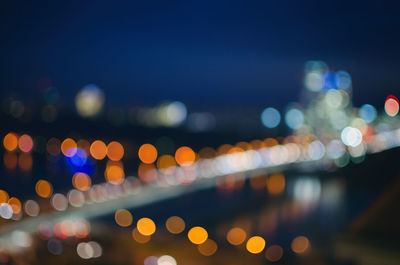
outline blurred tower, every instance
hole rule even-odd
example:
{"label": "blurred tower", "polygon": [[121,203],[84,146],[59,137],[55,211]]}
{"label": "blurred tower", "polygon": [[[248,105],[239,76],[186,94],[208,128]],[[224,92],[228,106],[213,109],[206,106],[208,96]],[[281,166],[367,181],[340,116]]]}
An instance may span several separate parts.
{"label": "blurred tower", "polygon": [[349,125],[354,115],[351,101],[352,91],[352,83],[350,75],[346,72],[341,70],[337,71],[330,70],[324,62],[320,61],[310,61],[305,64],[304,73],[304,89],[301,98],[301,105],[305,107],[304,111],[305,123],[302,129],[304,133],[313,133],[320,137],[326,135],[338,135],[342,129]]}

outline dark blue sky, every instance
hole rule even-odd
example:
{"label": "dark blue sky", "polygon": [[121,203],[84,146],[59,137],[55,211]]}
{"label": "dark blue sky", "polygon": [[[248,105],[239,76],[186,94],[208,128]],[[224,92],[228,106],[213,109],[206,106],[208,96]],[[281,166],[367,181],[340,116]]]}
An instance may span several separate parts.
{"label": "dark blue sky", "polygon": [[95,83],[105,90],[108,104],[115,105],[155,104],[162,100],[181,100],[190,105],[207,108],[221,105],[228,106],[258,107],[271,105],[278,106],[297,99],[301,89],[302,68],[305,61],[312,59],[323,60],[334,69],[346,69],[353,77],[355,102],[359,104],[369,102],[378,105],[382,103],[388,93],[400,93],[400,20],[397,6],[385,1],[242,1],[68,1],[27,1],[23,2],[5,0],[1,2],[0,21],[1,46],[0,53],[2,96],[11,95],[35,98],[38,94],[37,83],[40,78],[48,77],[60,91],[64,100],[72,102],[73,96],[84,84]]}

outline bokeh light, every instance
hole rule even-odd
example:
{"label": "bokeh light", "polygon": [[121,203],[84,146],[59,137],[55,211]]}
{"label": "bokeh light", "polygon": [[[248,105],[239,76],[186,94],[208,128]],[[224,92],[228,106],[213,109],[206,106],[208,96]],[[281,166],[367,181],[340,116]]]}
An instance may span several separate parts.
{"label": "bokeh light", "polygon": [[198,245],[203,243],[207,240],[208,236],[208,235],[207,231],[203,228],[198,226],[191,228],[188,233],[188,237],[191,242]]}
{"label": "bokeh light", "polygon": [[155,233],[156,229],[155,223],[149,218],[142,218],[138,220],[137,224],[137,228],[140,233],[146,236],[150,236]]}
{"label": "bokeh light", "polygon": [[101,110],[103,106],[104,102],[104,93],[95,85],[91,84],[82,88],[78,93],[75,98],[75,104],[78,114],[84,117],[92,117],[97,115]]}
{"label": "bokeh light", "polygon": [[300,128],[304,123],[304,116],[302,111],[296,108],[291,108],[293,109],[288,110],[285,115],[285,121],[288,127],[291,129],[295,130]]}
{"label": "bokeh light", "polygon": [[246,239],[247,235],[245,231],[241,228],[237,227],[230,229],[227,234],[226,238],[229,243],[233,245],[239,245],[243,243]]}
{"label": "bokeh light", "polygon": [[185,223],[183,219],[177,216],[172,216],[168,218],[166,222],[166,227],[169,232],[173,234],[178,234],[184,231],[185,227]]}
{"label": "bokeh light", "polygon": [[118,161],[122,159],[124,155],[124,149],[122,145],[119,142],[113,141],[109,143],[107,147],[107,156],[110,160],[114,161]]}
{"label": "bokeh light", "polygon": [[21,202],[18,198],[14,197],[11,197],[8,201],[8,205],[10,205],[12,209],[14,215],[15,214],[19,214],[21,212],[22,206]]}
{"label": "bokeh light", "polygon": [[273,174],[269,176],[268,175],[266,182],[267,180],[267,188],[269,193],[273,195],[277,195],[282,193],[284,191],[285,185],[285,178],[283,174]]}
{"label": "bokeh light", "polygon": [[139,149],[138,154],[139,158],[143,163],[148,164],[154,163],[156,161],[158,153],[156,148],[151,144],[146,143],[148,144],[143,144]]}
{"label": "bokeh light", "polygon": [[3,140],[3,144],[4,148],[8,151],[13,151],[17,148],[18,144],[18,135],[15,133],[11,132],[6,135]]}
{"label": "bokeh light", "polygon": [[295,238],[294,238],[292,242],[291,243],[291,248],[293,251],[294,252],[298,254],[301,254],[305,252],[309,249],[310,245],[310,243],[307,237],[303,236],[299,236]]}
{"label": "bokeh light", "polygon": [[136,226],[132,231],[132,236],[136,242],[141,243],[141,244],[149,242],[151,238],[151,236],[148,236],[141,234],[138,230]]}
{"label": "bokeh light", "polygon": [[393,95],[391,95],[386,98],[384,107],[385,109],[386,114],[392,117],[398,114],[399,110],[399,102],[398,98]]}
{"label": "bokeh light", "polygon": [[262,252],[265,247],[265,241],[262,237],[258,236],[254,236],[250,238],[249,238],[246,244],[246,248],[250,253],[257,254],[261,252]]}
{"label": "bokeh light", "polygon": [[115,217],[115,221],[119,226],[123,227],[127,227],[131,225],[133,220],[132,214],[127,210],[125,209],[120,209],[116,211],[115,214],[114,219]]}
{"label": "bokeh light", "polygon": [[268,128],[274,128],[278,126],[281,120],[281,116],[278,110],[274,109],[276,108],[269,107],[264,110],[261,115],[261,120],[263,125]]}
{"label": "bokeh light", "polygon": [[107,154],[107,147],[104,142],[100,140],[95,140],[90,146],[90,153],[92,157],[98,160],[100,160],[104,159]]}
{"label": "bokeh light", "polygon": [[44,180],[39,180],[36,184],[35,188],[36,190],[37,195],[44,198],[47,198],[51,196],[53,191],[53,187],[52,186],[48,181]]}
{"label": "bokeh light", "polygon": [[177,163],[181,166],[190,166],[194,162],[196,157],[195,153],[191,148],[186,146],[181,146],[183,147],[178,148],[175,153],[175,159]]}
{"label": "bokeh light", "polygon": [[70,157],[74,156],[76,154],[77,150],[77,146],[76,142],[72,139],[70,138],[68,138],[64,140],[61,145],[61,151],[65,156]]}
{"label": "bokeh light", "polygon": [[369,104],[365,104],[361,106],[359,111],[359,115],[365,122],[369,123],[373,122],[376,118],[377,114],[375,107]]}
{"label": "bokeh light", "polygon": [[215,241],[211,239],[207,239],[205,242],[199,245],[198,246],[198,250],[202,255],[206,256],[210,256],[212,255],[217,251],[218,247]]}
{"label": "bokeh light", "polygon": [[23,135],[21,135],[18,141],[18,146],[19,148],[22,152],[27,153],[31,152],[33,147],[33,141],[31,137],[29,135],[25,134]]}
{"label": "bokeh light", "polygon": [[281,246],[277,245],[273,245],[269,247],[268,247],[265,254],[267,260],[271,262],[276,262],[280,260],[282,258],[283,254],[283,250]]}
{"label": "bokeh light", "polygon": [[91,178],[85,173],[82,172],[78,172],[73,175],[72,182],[74,187],[79,190],[84,191],[88,190],[91,186]]}

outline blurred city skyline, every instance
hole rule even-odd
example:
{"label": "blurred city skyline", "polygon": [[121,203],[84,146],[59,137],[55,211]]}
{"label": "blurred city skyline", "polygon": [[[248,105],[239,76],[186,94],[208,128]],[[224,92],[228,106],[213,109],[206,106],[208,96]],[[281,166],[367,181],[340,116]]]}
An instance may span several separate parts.
{"label": "blurred city skyline", "polygon": [[264,108],[270,106],[281,108],[288,102],[298,100],[302,89],[303,67],[307,60],[323,60],[335,70],[347,70],[353,79],[353,96],[356,107],[368,102],[381,109],[387,95],[399,89],[395,86],[399,81],[397,62],[400,57],[398,50],[400,39],[397,34],[400,24],[393,4],[365,2],[361,4],[338,1],[334,3],[319,2],[285,3],[260,1],[248,2],[189,3],[181,1],[170,3],[160,1],[146,2],[123,2],[111,4],[105,2],[63,3],[49,1],[39,7],[34,2],[20,5],[16,2],[6,1],[1,11],[2,59],[1,73],[3,97],[10,96],[28,101],[40,97],[40,83],[44,80],[50,80],[52,86],[57,87],[63,100],[72,106],[77,92],[86,85],[93,83],[103,89],[106,96],[106,106],[153,106],[165,100],[179,100],[191,107],[200,109],[225,108],[240,104],[240,108]]}

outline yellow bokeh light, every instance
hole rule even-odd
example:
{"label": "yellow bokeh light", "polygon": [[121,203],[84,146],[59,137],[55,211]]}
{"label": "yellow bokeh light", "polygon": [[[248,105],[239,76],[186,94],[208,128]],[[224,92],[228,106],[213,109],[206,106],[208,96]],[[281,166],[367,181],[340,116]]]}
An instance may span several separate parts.
{"label": "yellow bokeh light", "polygon": [[124,155],[124,149],[122,145],[119,142],[113,141],[109,143],[107,147],[107,155],[110,160],[114,161],[118,161],[122,159]]}
{"label": "yellow bokeh light", "polygon": [[233,245],[238,245],[242,244],[245,240],[247,236],[246,232],[241,228],[237,227],[236,227],[234,228],[233,228],[228,232],[226,237],[228,242]]}
{"label": "yellow bokeh light", "polygon": [[309,249],[310,245],[308,238],[304,236],[299,236],[292,240],[291,247],[294,253],[301,254],[305,252]]}
{"label": "yellow bokeh light", "polygon": [[6,150],[9,151],[13,151],[17,148],[18,144],[18,135],[12,132],[6,135],[3,140],[3,144]]}
{"label": "yellow bokeh light", "polygon": [[212,255],[217,251],[218,247],[215,241],[210,239],[207,239],[205,242],[199,245],[198,246],[198,250],[202,255],[206,256],[210,256]]}
{"label": "yellow bokeh light", "polygon": [[90,153],[92,157],[98,160],[100,160],[104,159],[107,154],[107,148],[106,144],[103,141],[97,140],[90,145]]}
{"label": "yellow bokeh light", "polygon": [[39,180],[36,184],[35,188],[36,192],[40,197],[47,198],[51,196],[53,191],[53,187],[52,186],[48,181],[44,180]]}
{"label": "yellow bokeh light", "polygon": [[137,224],[137,228],[138,230],[142,235],[149,236],[155,233],[156,229],[155,223],[149,218],[142,218],[138,220]]}
{"label": "yellow bokeh light", "polygon": [[181,146],[183,147],[178,148],[175,153],[175,159],[177,163],[181,166],[189,166],[194,163],[196,156],[195,152],[189,147],[185,146]]}
{"label": "yellow bokeh light", "polygon": [[285,187],[285,179],[284,175],[280,174],[271,174],[267,179],[267,188],[269,193],[275,195],[280,194],[284,191]]}
{"label": "yellow bokeh light", "polygon": [[90,177],[86,174],[82,172],[78,172],[73,175],[72,182],[74,187],[79,190],[84,191],[88,190],[91,186],[91,181]]}
{"label": "yellow bokeh light", "polygon": [[246,244],[246,248],[250,253],[257,254],[261,252],[265,247],[265,241],[262,237],[258,236],[250,237]]}
{"label": "yellow bokeh light", "polygon": [[131,225],[133,220],[132,214],[127,210],[125,209],[120,209],[115,212],[115,220],[118,225],[122,227],[126,227]]}
{"label": "yellow bokeh light", "polygon": [[177,216],[173,216],[169,218],[168,218],[166,222],[166,227],[169,232],[173,234],[178,234],[184,231],[185,227],[185,223],[183,219]]}
{"label": "yellow bokeh light", "polygon": [[76,142],[72,139],[70,138],[68,138],[64,140],[61,145],[61,151],[65,156],[70,157],[74,156],[76,154],[77,150],[77,146]]}
{"label": "yellow bokeh light", "polygon": [[194,244],[201,244],[205,242],[206,241],[208,237],[208,233],[207,232],[204,228],[197,226],[198,227],[194,227],[189,230],[188,235],[189,240]]}
{"label": "yellow bokeh light", "polygon": [[138,154],[139,158],[143,163],[148,164],[154,163],[156,161],[158,153],[156,148],[153,145],[149,144],[143,144],[139,149]]}

